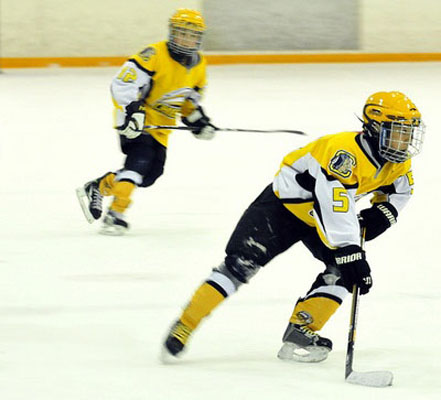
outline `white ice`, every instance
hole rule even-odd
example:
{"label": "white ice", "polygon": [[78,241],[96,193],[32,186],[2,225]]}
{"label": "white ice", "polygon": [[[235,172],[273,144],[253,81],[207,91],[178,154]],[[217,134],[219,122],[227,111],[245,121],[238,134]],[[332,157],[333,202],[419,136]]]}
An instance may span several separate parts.
{"label": "white ice", "polygon": [[[86,223],[75,197],[75,188],[107,171],[118,169],[123,161],[112,126],[112,107],[108,87],[116,68],[84,69],[9,70],[0,75],[0,225],[0,400],[114,400],[337,399],[441,399],[440,369],[441,349],[440,241],[441,73],[441,63],[386,63],[382,64],[350,64],[210,66],[209,85],[204,104],[214,123],[220,127],[270,129],[277,128],[306,130],[308,137],[285,134],[221,133],[211,142],[196,141],[189,132],[175,133],[171,138],[165,173],[152,188],[137,191],[128,217],[133,229],[126,237],[104,237],[97,234],[100,225]],[[349,385],[343,380],[350,305],[349,297],[321,333],[335,342],[327,361],[312,365],[283,363],[276,356],[286,324],[298,297],[304,295],[322,266],[299,244],[274,260],[206,320],[196,332],[182,361],[172,367],[159,364],[158,356],[165,333],[196,288],[222,259],[224,247],[241,213],[271,180],[285,154],[321,135],[360,128],[357,118],[368,95],[379,90],[401,90],[410,96],[421,110],[428,129],[424,152],[414,160],[415,196],[400,216],[398,224],[380,238],[367,244],[367,255],[373,270],[374,286],[370,294],[361,298],[354,366],[356,371],[391,370],[395,375],[394,387],[379,389]]]}

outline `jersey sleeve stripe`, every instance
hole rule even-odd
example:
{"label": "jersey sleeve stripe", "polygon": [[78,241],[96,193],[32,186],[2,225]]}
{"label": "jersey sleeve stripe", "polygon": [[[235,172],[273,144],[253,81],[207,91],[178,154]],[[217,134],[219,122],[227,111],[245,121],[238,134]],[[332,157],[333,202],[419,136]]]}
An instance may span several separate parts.
{"label": "jersey sleeve stripe", "polygon": [[301,187],[307,191],[312,192],[314,189],[315,184],[316,180],[309,172],[308,170],[302,173],[298,173],[294,176],[296,181]]}
{"label": "jersey sleeve stripe", "polygon": [[382,186],[375,190],[378,191],[379,191],[385,194],[393,194],[397,193],[395,188],[394,184],[389,185],[383,186]]}

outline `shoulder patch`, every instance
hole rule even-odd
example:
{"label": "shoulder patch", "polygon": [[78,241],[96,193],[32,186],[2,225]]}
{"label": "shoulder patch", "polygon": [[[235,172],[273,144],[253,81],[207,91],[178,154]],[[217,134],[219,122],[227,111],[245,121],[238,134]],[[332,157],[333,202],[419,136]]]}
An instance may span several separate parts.
{"label": "shoulder patch", "polygon": [[356,166],[356,160],[355,156],[348,152],[344,150],[338,150],[332,158],[329,165],[329,169],[336,174],[343,177],[343,178],[347,178],[351,176],[353,168]]}
{"label": "shoulder patch", "polygon": [[147,47],[146,49],[142,50],[139,54],[140,57],[145,61],[149,61],[150,58],[155,54],[156,54],[156,50],[152,47]]}

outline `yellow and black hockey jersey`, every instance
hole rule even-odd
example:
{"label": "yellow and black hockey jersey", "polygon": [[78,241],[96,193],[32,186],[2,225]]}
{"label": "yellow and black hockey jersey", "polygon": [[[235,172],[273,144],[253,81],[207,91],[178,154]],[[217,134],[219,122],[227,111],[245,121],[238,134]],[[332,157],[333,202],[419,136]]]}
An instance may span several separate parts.
{"label": "yellow and black hockey jersey", "polygon": [[281,199],[285,207],[308,225],[316,228],[322,240],[327,246],[334,248],[360,244],[360,231],[355,202],[368,193],[373,193],[372,203],[388,201],[400,212],[412,194],[413,182],[410,159],[402,163],[387,162],[383,165],[378,164],[362,134],[358,132],[344,132],[322,137],[304,147],[290,153],[283,159],[280,169],[274,178],[273,189],[277,197]]}
{"label": "yellow and black hockey jersey", "polygon": [[[176,118],[180,115],[186,116],[192,112],[199,102],[206,83],[206,62],[202,54],[197,53],[198,61],[193,67],[186,67],[173,59],[169,53],[166,40],[151,45],[128,59],[114,78],[111,85],[111,92],[115,107],[115,126],[123,126],[126,115],[126,106],[135,101],[144,100],[146,116],[145,120],[147,125],[176,125]],[[169,130],[150,130],[149,133],[160,143],[167,147]]]}

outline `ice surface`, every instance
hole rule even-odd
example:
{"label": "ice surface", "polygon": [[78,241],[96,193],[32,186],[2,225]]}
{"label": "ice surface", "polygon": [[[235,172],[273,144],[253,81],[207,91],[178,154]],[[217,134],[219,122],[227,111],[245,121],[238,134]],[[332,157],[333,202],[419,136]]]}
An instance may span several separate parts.
{"label": "ice surface", "polygon": [[[0,76],[0,222],[0,400],[57,400],[280,399],[440,399],[440,296],[440,170],[441,126],[440,121],[441,63],[400,63],[392,64],[251,65],[210,67],[205,106],[214,123],[222,127],[268,129],[278,128],[306,130],[309,138],[286,134],[219,133],[213,142],[196,141],[189,132],[176,132],[171,139],[165,175],[151,188],[137,191],[128,216],[133,228],[127,237],[104,237],[97,234],[98,226],[86,223],[76,199],[74,188],[110,169],[120,168],[122,159],[112,127],[109,81],[117,69],[8,70]],[[354,366],[355,371],[388,370],[394,372],[394,386],[382,390],[345,384],[344,369],[350,304],[348,300],[321,333],[334,341],[334,350],[324,363],[311,365],[280,362],[276,357],[287,322],[297,298],[306,292],[321,267],[299,244],[276,259],[211,316],[196,333],[181,364],[162,366],[158,359],[163,336],[197,286],[222,259],[224,246],[242,211],[271,180],[284,154],[324,134],[360,128],[357,118],[368,95],[379,90],[401,90],[410,96],[421,110],[428,129],[424,152],[414,161],[415,196],[399,218],[399,223],[366,248],[375,279],[372,293],[361,298]]]}

